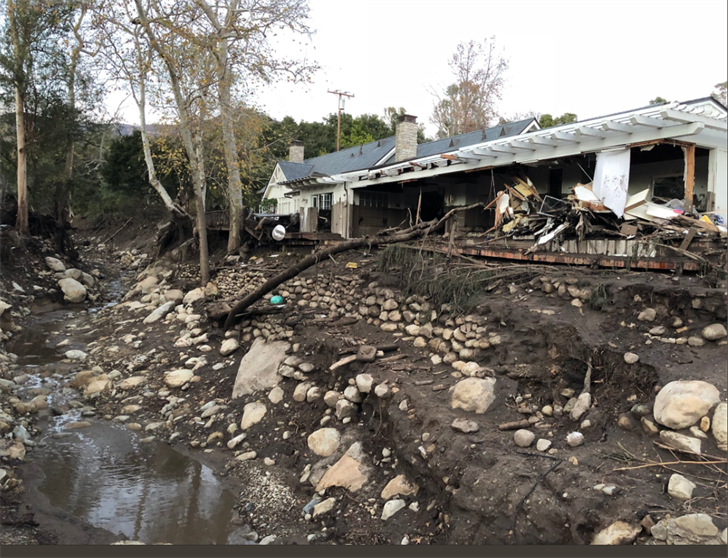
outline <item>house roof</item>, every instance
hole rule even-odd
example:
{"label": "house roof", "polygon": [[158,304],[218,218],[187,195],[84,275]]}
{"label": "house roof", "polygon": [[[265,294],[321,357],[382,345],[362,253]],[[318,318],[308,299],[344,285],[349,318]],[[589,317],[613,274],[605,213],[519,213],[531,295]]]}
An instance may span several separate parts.
{"label": "house roof", "polygon": [[[294,163],[287,161],[279,161],[278,165],[286,179],[283,183],[295,181],[314,176],[328,176],[366,169],[393,163],[395,158],[395,135],[375,141],[305,160],[301,163]],[[496,139],[500,137],[509,137],[520,134],[533,125],[536,119],[531,118],[523,120],[446,138],[418,145],[416,158],[454,151],[463,147]]]}
{"label": "house roof", "polygon": [[[497,139],[500,137],[509,137],[523,133],[536,120],[533,118],[527,119],[472,132],[458,135],[418,145],[416,158],[429,156],[454,151],[463,147]],[[383,164],[389,164],[393,163],[396,155],[392,154]]]}

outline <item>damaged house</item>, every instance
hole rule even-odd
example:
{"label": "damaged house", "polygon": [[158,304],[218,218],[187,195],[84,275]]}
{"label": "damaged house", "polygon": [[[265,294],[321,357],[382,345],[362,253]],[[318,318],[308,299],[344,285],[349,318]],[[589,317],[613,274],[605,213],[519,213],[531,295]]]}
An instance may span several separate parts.
{"label": "damaged house", "polygon": [[[277,214],[299,214],[300,232],[288,235],[325,235],[328,239],[361,237],[404,224],[430,220],[455,207],[481,203],[486,207],[463,212],[452,222],[461,252],[507,258],[570,262],[568,255],[581,254],[617,259],[613,264],[623,268],[625,259],[668,257],[661,245],[670,240],[698,244],[703,237],[724,236],[728,198],[726,108],[712,98],[655,105],[542,130],[534,119],[521,121],[418,145],[416,117],[408,116],[399,124],[395,136],[311,159],[304,159],[305,145],[292,141],[289,161],[279,161],[264,193],[264,199],[276,200]],[[661,262],[644,266],[666,268]]]}

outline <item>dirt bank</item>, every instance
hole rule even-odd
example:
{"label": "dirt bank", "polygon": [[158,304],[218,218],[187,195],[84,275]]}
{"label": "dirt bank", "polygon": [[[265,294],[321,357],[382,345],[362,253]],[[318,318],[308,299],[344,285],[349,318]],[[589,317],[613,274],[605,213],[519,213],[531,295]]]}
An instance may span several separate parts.
{"label": "dirt bank", "polygon": [[[94,412],[89,421],[114,421],[144,438],[154,437],[203,460],[240,489],[236,521],[249,523],[259,541],[345,544],[590,544],[600,531],[621,520],[626,543],[665,544],[681,539],[715,545],[725,533],[725,446],[701,417],[713,420],[717,401],[726,401],[726,338],[705,333],[705,327],[726,322],[726,290],[712,288],[697,277],[560,268],[542,269],[498,285],[471,301],[465,314],[416,294],[401,293],[407,269],[377,270],[377,255],[354,253],[324,263],[277,289],[286,304],[274,313],[247,316],[229,333],[220,329],[226,306],[296,259],[297,255],[257,253],[255,259],[218,260],[211,285],[195,291],[195,266],[172,260],[142,271],[152,258],[104,247],[92,231],[85,258],[110,278],[124,273],[131,293],[121,304],[100,309],[91,319],[94,340],[82,343],[85,361],[71,362],[64,380]],[[697,380],[711,384],[707,407],[693,410],[695,429],[666,426],[653,408],[659,390],[671,382]],[[286,344],[272,375],[264,380],[243,365],[242,397],[231,398],[241,363],[257,339]],[[330,371],[331,366],[363,345],[396,347],[370,362],[354,361]],[[700,441],[701,456],[662,448],[672,430]],[[669,522],[676,517],[704,513],[712,524],[701,536]],[[677,499],[667,483],[676,472],[695,485],[688,499]],[[22,374],[9,360],[4,362],[7,380]],[[499,424],[525,421],[520,429],[499,430]],[[658,460],[719,463],[655,465]],[[22,420],[14,405],[2,405],[8,416]],[[584,443],[572,446],[566,438],[577,431]],[[72,329],[51,342],[77,338]],[[263,382],[265,389],[253,391],[254,382]],[[32,409],[24,420],[35,421]]]}

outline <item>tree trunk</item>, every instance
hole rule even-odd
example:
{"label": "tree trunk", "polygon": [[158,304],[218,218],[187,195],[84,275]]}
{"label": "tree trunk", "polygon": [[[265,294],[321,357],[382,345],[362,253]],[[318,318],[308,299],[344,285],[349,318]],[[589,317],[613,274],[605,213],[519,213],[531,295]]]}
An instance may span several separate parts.
{"label": "tree trunk", "polygon": [[456,213],[484,206],[481,202],[469,206],[456,208],[449,211],[442,219],[421,223],[399,233],[388,236],[367,237],[356,239],[341,243],[319,250],[267,281],[258,289],[245,297],[235,305],[228,315],[224,325],[224,329],[229,329],[235,322],[237,315],[282,284],[322,261],[328,260],[330,256],[354,249],[405,242],[424,236],[439,229]]}
{"label": "tree trunk", "polygon": [[231,110],[231,96],[230,92],[232,79],[228,65],[227,45],[224,38],[220,41],[219,82],[219,97],[222,125],[224,153],[228,175],[229,231],[227,254],[235,253],[240,245],[243,213],[242,184]]}
{"label": "tree trunk", "polygon": [[204,173],[198,159],[190,127],[187,105],[182,95],[181,87],[176,69],[169,54],[159,42],[150,27],[148,18],[140,0],[135,1],[140,22],[150,42],[151,47],[161,57],[167,68],[173,93],[179,116],[179,128],[190,163],[196,200],[197,219],[200,259],[200,277],[201,285],[204,286],[209,282],[210,274],[204,201],[202,197],[204,193]]}
{"label": "tree trunk", "polygon": [[16,85],[15,90],[16,112],[17,159],[17,198],[18,206],[16,224],[16,228],[20,234],[29,234],[28,206],[27,193],[27,160],[26,141],[25,137],[26,131],[24,109],[24,100],[18,87]]}

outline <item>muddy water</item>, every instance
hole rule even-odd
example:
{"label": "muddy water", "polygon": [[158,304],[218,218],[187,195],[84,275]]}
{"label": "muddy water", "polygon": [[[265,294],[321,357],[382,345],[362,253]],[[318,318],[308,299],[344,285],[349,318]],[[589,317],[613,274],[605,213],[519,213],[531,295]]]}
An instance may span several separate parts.
{"label": "muddy water", "polygon": [[[23,386],[21,396],[24,400],[40,393],[47,393],[51,415],[38,423],[44,434],[34,440],[37,444],[26,458],[33,470],[41,472],[28,481],[31,487],[40,494],[40,512],[51,517],[77,518],[121,537],[146,543],[197,544],[251,544],[244,537],[250,527],[233,525],[235,496],[222,485],[210,468],[177,452],[162,441],[141,442],[141,437],[119,425],[96,419],[75,390],[65,386],[78,366],[60,362],[66,350],[84,348],[94,337],[91,315],[95,312],[50,305],[35,308],[29,324],[8,345],[8,350],[18,355],[22,370],[30,378]],[[83,420],[90,421],[91,427],[75,430],[66,428],[69,423]],[[71,342],[60,349],[56,346],[67,338]]]}

